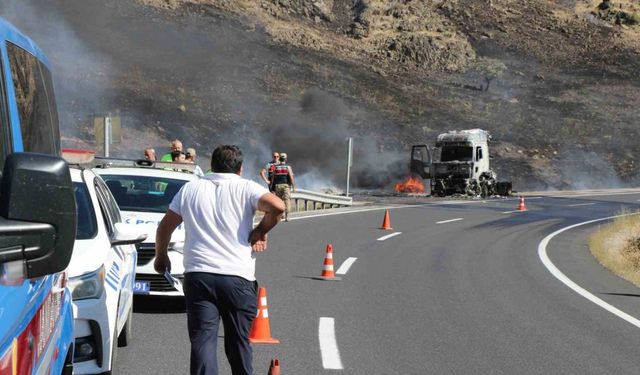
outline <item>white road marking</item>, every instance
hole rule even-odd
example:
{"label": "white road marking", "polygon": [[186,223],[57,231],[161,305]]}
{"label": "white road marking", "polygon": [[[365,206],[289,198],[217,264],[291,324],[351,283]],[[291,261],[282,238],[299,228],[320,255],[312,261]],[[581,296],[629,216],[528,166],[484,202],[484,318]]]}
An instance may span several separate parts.
{"label": "white road marking", "polygon": [[526,212],[529,210],[511,210],[513,211],[509,211],[501,212],[504,214],[514,213],[521,212]]}
{"label": "white road marking", "polygon": [[594,205],[598,203],[593,202],[591,203],[584,203],[568,205],[565,207],[576,207],[585,206]]}
{"label": "white road marking", "polygon": [[401,234],[403,232],[395,232],[388,235],[383,236],[377,239],[379,241],[383,241],[385,240]]}
{"label": "white road marking", "polygon": [[340,355],[335,336],[335,323],[334,318],[326,317],[319,317],[319,327],[318,334],[323,367],[326,369],[342,370],[343,366],[341,360]]}
{"label": "white road marking", "polygon": [[635,191],[631,192],[599,192],[580,194],[553,195],[548,197],[557,198],[568,198],[579,197],[598,196],[602,196],[623,195],[629,195],[640,194],[640,191]]}
{"label": "white road marking", "polygon": [[350,268],[357,259],[358,258],[352,257],[350,257],[346,259],[338,269],[336,272],[336,274],[346,274]]}
{"label": "white road marking", "polygon": [[462,218],[457,218],[453,219],[447,220],[436,222],[436,224],[442,224],[454,222],[459,221],[464,219]]}
{"label": "white road marking", "polygon": [[609,220],[619,217],[637,215],[637,213],[633,214],[627,214],[614,216],[592,220],[576,224],[563,228],[552,233],[547,236],[539,243],[538,250],[538,255],[543,264],[553,276],[580,295],[611,313],[639,328],[640,328],[640,320],[618,309],[592,294],[574,282],[561,272],[551,261],[547,254],[547,247],[550,241],[556,236],[564,232],[580,226],[586,225],[597,222]]}

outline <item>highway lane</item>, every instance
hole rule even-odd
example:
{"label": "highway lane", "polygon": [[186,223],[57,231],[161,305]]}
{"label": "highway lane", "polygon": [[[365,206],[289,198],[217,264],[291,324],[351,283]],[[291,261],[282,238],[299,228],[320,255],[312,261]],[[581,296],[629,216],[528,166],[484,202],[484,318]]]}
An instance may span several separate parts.
{"label": "highway lane", "polygon": [[[540,262],[536,250],[541,239],[560,227],[616,213],[623,207],[638,207],[639,194],[614,196],[527,199],[528,212],[502,214],[517,207],[517,200],[497,200],[451,205],[426,205],[391,210],[392,226],[403,234],[381,241],[376,240],[389,232],[381,231],[382,210],[305,219],[284,223],[273,232],[269,252],[260,255],[257,274],[260,281],[267,289],[272,335],[283,342],[275,346],[255,346],[255,373],[266,373],[268,361],[274,354],[280,357],[285,373],[322,374],[332,370],[324,370],[319,348],[318,325],[321,317],[334,318],[336,338],[344,374],[497,373],[630,373],[639,370],[632,351],[639,344],[634,327],[581,297],[554,278]],[[187,373],[188,346],[185,317],[179,303],[137,299],[133,346],[119,351],[118,373],[156,374]],[[629,314],[638,311],[637,290],[601,268],[587,253],[583,243],[592,226],[561,235],[549,244],[550,258],[575,281],[591,287],[609,302],[621,305]],[[336,268],[348,257],[358,258],[340,282],[328,282],[311,279],[320,274],[326,243],[333,243]],[[221,373],[230,373],[224,357],[221,340],[219,351]],[[167,307],[173,312],[159,314]]]}

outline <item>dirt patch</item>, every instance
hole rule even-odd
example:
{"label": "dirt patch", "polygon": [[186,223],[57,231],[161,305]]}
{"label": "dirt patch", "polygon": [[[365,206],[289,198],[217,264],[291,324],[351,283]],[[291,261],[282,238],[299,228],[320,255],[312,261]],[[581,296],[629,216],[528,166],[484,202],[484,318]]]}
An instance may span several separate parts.
{"label": "dirt patch", "polygon": [[640,215],[635,215],[616,218],[613,223],[604,226],[589,237],[589,245],[591,252],[594,256],[602,265],[621,277],[640,287]]}

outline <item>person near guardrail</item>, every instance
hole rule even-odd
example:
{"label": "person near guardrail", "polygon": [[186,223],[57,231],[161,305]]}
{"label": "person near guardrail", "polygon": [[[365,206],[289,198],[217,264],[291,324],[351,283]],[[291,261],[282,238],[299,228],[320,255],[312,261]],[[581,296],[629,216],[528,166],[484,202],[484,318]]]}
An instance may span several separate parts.
{"label": "person near guardrail", "polygon": [[165,154],[161,157],[161,161],[166,161],[170,162],[173,161],[172,153],[176,151],[182,152],[183,150],[183,145],[181,141],[177,139],[176,139],[171,142],[170,146],[171,152]]}
{"label": "person near guardrail", "polygon": [[273,173],[273,177],[271,181],[271,187],[277,196],[282,199],[285,204],[284,220],[288,222],[288,215],[290,208],[290,200],[291,192],[295,190],[295,181],[293,172],[291,167],[288,163],[288,157],[286,153],[280,153],[279,159],[279,163],[275,165],[275,168]]}
{"label": "person near guardrail", "polygon": [[146,160],[155,161],[157,160],[155,150],[152,148],[146,148],[144,151],[144,157]]}
{"label": "person near guardrail", "polygon": [[[225,352],[234,375],[253,375],[252,350],[249,340],[249,332],[257,310],[257,284],[255,276],[256,256],[252,253],[267,250],[267,233],[278,223],[285,208],[283,202],[258,183],[241,177],[243,156],[238,146],[224,145],[216,148],[212,154],[211,167],[214,173],[185,184],[174,197],[156,232],[156,258],[153,268],[159,273],[172,270],[167,250],[173,232],[183,221],[187,239],[183,248],[185,276],[183,284],[187,311],[188,332],[191,344],[190,367],[191,374],[208,375],[217,374],[217,344],[220,318],[224,328]],[[259,224],[253,229],[253,218],[257,209],[265,213]]]}
{"label": "person near guardrail", "polygon": [[279,162],[279,158],[280,154],[274,151],[272,154],[272,160],[265,165],[259,172],[262,179],[269,188],[272,193],[271,184],[273,177],[273,172],[276,166]]}

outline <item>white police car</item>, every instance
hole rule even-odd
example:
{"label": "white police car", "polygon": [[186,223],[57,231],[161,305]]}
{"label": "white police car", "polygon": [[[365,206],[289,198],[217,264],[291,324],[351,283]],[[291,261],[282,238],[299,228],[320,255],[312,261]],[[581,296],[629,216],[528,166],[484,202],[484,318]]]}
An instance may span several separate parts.
{"label": "white police car", "polygon": [[[153,267],[153,261],[155,257],[155,234],[157,227],[167,210],[172,199],[184,184],[199,177],[192,173],[194,164],[175,164],[169,163],[115,159],[104,159],[96,158],[97,167],[92,170],[102,177],[111,191],[122,212],[124,222],[134,224],[149,236],[146,241],[137,245],[137,260],[136,281],[134,289],[135,294],[142,294],[172,296],[183,296],[182,292],[176,289],[163,275],[156,273]],[[185,232],[182,223],[174,232],[171,239],[168,255],[172,263],[171,275],[182,282],[184,273],[182,249],[184,244]]]}
{"label": "white police car", "polygon": [[133,298],[133,288],[135,279],[136,253],[135,244],[147,238],[135,226],[123,224],[120,214],[120,210],[105,183],[89,169],[70,167],[75,194],[78,215],[76,239],[70,264],[67,271],[69,275],[69,285],[72,295],[75,325],[74,374],[111,373],[116,355],[116,346],[126,346],[131,337]]}

